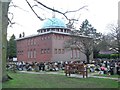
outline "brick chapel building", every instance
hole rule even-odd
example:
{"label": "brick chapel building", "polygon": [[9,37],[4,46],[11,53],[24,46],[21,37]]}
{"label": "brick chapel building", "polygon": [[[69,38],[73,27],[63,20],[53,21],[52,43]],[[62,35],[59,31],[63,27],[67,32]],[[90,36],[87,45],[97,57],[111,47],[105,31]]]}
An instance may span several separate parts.
{"label": "brick chapel building", "polygon": [[[38,30],[37,29],[38,34],[29,36],[23,37],[16,39],[17,43],[17,59],[18,61],[31,62],[46,62],[63,61],[82,61],[86,60],[86,56],[79,50],[75,49],[67,50],[64,48],[64,42],[71,38],[71,33],[70,35],[71,29],[67,28],[67,27],[63,21],[57,18],[53,17],[53,18],[45,20],[45,21],[42,28]],[[79,37],[84,37],[82,36],[81,36]]]}

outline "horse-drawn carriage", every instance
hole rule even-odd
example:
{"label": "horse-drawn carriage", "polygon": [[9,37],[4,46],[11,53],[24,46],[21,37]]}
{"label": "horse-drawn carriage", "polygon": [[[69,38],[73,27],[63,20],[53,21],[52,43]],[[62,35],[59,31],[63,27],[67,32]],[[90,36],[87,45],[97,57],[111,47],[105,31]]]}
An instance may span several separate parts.
{"label": "horse-drawn carriage", "polygon": [[71,73],[72,74],[78,73],[76,74],[82,74],[84,79],[85,76],[88,77],[87,66],[88,65],[77,63],[68,63],[70,64],[66,64],[65,67],[65,75],[67,76],[68,73],[70,77]]}

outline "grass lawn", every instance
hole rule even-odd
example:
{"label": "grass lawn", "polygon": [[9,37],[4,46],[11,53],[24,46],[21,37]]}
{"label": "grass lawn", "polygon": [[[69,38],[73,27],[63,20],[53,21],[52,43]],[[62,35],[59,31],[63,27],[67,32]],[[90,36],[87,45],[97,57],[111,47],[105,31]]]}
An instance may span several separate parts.
{"label": "grass lawn", "polygon": [[120,76],[116,74],[114,75],[102,74],[96,74],[93,76],[102,76],[107,77],[116,78],[120,77]]}
{"label": "grass lawn", "polygon": [[67,77],[63,75],[47,74],[33,74],[17,73],[13,73],[9,72],[8,74],[14,79],[3,83],[3,88],[118,88],[118,82],[113,80],[108,79],[92,78],[73,78]]}
{"label": "grass lawn", "polygon": [[2,83],[0,83],[0,90],[2,89]]}

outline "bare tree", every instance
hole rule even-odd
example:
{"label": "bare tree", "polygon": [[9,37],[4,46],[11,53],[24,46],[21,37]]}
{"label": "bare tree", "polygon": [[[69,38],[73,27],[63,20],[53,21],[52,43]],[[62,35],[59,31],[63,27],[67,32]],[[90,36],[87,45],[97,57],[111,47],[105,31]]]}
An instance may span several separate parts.
{"label": "bare tree", "polygon": [[[107,34],[109,35],[107,35],[109,38],[108,37],[106,41],[108,42],[108,45],[110,49],[115,51],[120,55],[120,27],[116,26],[118,25],[111,24],[107,27],[109,28],[111,32]],[[120,56],[118,57],[120,58]]]}
{"label": "bare tree", "polygon": [[69,50],[73,49],[77,49],[79,50],[84,54],[85,54],[87,62],[88,63],[90,63],[90,55],[92,54],[93,50],[93,39],[87,36],[83,36],[79,35],[75,32],[72,32],[71,37],[71,39],[67,40],[64,45],[64,47],[67,49],[71,49]]}
{"label": "bare tree", "polygon": [[90,63],[90,55],[92,54],[93,50],[93,42],[92,38],[86,37],[88,38],[84,37],[86,38],[81,38],[80,40],[80,44],[77,45],[77,46],[81,52],[82,52],[86,55],[87,63]]}

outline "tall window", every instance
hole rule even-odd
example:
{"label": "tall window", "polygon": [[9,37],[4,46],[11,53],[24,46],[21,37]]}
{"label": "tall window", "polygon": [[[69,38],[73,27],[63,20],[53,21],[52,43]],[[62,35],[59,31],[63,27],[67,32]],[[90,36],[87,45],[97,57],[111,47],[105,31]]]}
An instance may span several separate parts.
{"label": "tall window", "polygon": [[41,36],[41,40],[44,40],[44,38],[45,37]]}
{"label": "tall window", "polygon": [[73,57],[73,49],[71,49],[71,60]]}
{"label": "tall window", "polygon": [[57,39],[57,35],[54,35],[55,39]]}
{"label": "tall window", "polygon": [[77,49],[75,49],[75,58],[77,58]]}
{"label": "tall window", "polygon": [[57,49],[56,50],[55,48],[54,53],[57,54]]}
{"label": "tall window", "polygon": [[30,58],[30,51],[28,49],[28,58]]}
{"label": "tall window", "polygon": [[48,47],[47,51],[48,55],[50,53],[50,49]]}
{"label": "tall window", "polygon": [[61,54],[61,49],[59,49],[58,52],[58,54]]}
{"label": "tall window", "polygon": [[33,53],[31,49],[31,58],[33,58]]}
{"label": "tall window", "polygon": [[78,57],[80,60],[80,50],[77,50]]}
{"label": "tall window", "polygon": [[23,49],[21,52],[22,56],[23,54]]}
{"label": "tall window", "polygon": [[34,58],[36,58],[36,50],[34,50]]}
{"label": "tall window", "polygon": [[73,49],[73,58],[76,58],[76,51],[77,50]]}
{"label": "tall window", "polygon": [[36,39],[34,39],[34,45],[36,45]]}
{"label": "tall window", "polygon": [[33,39],[31,39],[31,45],[33,45]]}
{"label": "tall window", "polygon": [[59,41],[61,38],[60,34],[58,37]]}
{"label": "tall window", "polygon": [[44,52],[44,49],[41,49],[41,54],[45,53]]}
{"label": "tall window", "polygon": [[62,54],[66,53],[65,52],[63,48],[62,50]]}
{"label": "tall window", "polygon": [[50,36],[48,34],[47,39],[50,39]]}
{"label": "tall window", "polygon": [[28,47],[30,44],[30,39],[28,39]]}
{"label": "tall window", "polygon": [[62,34],[61,39],[64,39],[64,36]]}
{"label": "tall window", "polygon": [[44,49],[44,53],[46,53],[46,49]]}

